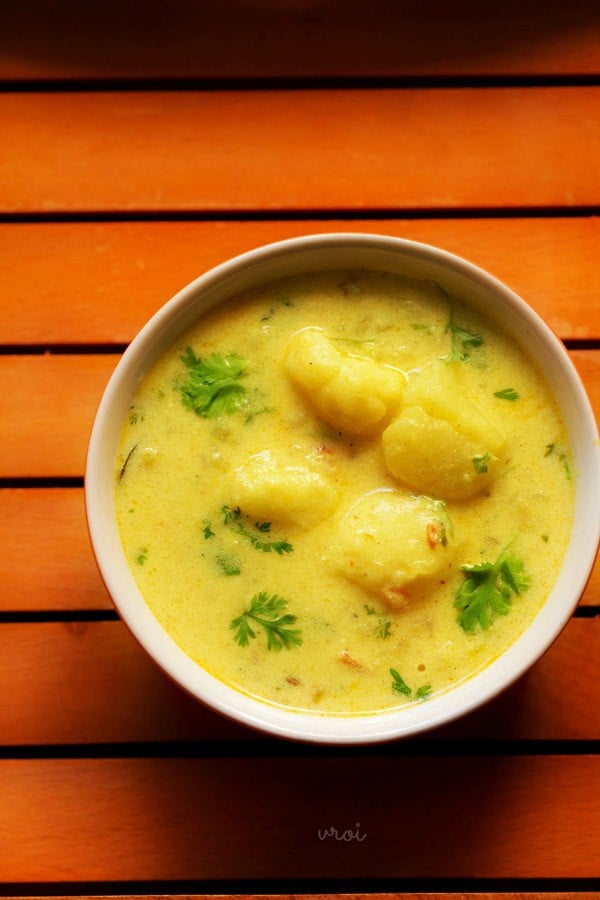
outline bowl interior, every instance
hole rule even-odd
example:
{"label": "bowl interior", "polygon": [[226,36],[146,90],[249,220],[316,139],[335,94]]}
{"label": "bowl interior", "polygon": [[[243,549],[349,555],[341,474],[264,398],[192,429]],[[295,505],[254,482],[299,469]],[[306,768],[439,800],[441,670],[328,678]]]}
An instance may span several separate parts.
{"label": "bowl interior", "polygon": [[[167,674],[192,695],[226,715],[267,732],[294,739],[327,743],[367,743],[415,734],[456,718],[491,698],[518,678],[552,643],[566,623],[585,586],[592,567],[600,533],[600,457],[596,424],[587,396],[564,347],[537,315],[516,295],[496,279],[466,261],[438,249],[399,239],[368,235],[335,234],[295,239],[260,248],[216,267],[187,286],[153,316],[127,349],[111,378],[100,403],[90,439],[85,478],[86,508],[91,541],[102,577],[121,617],[141,644]],[[117,527],[114,498],[114,463],[121,431],[134,392],[147,371],[168,347],[209,309],[240,292],[277,279],[309,271],[359,268],[377,270],[440,281],[449,292],[497,321],[542,369],[561,409],[570,438],[576,481],[576,496],[572,536],[561,573],[547,601],[529,627],[504,654],[472,678],[423,704],[416,704],[394,711],[356,716],[299,713],[255,700],[220,682],[192,661],[162,629],[140,594],[124,554]]]}

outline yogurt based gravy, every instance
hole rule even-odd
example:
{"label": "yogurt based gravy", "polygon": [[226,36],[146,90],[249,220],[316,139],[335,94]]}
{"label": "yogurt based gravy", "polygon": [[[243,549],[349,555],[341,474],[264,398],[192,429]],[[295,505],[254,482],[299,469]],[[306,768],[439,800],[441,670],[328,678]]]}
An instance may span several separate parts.
{"label": "yogurt based gravy", "polygon": [[278,282],[238,297],[208,313],[161,358],[141,384],[124,425],[115,471],[116,506],[123,547],[140,590],[157,619],[186,653],[217,678],[263,701],[303,710],[354,715],[426,700],[487,666],[519,636],[543,604],[555,580],[571,530],[574,486],[565,430],[543,378],[518,347],[493,324],[448,295],[443,286],[379,273],[351,271],[312,274]]}

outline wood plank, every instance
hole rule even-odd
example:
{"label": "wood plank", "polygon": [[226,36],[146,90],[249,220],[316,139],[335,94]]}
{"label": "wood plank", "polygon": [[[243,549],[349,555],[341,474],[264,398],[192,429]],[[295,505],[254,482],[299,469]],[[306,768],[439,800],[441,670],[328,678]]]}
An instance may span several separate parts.
{"label": "wood plank", "polygon": [[5,50],[0,57],[0,79],[187,77],[212,78],[245,77],[402,76],[484,74],[597,74],[600,32],[594,4],[584,0],[566,5],[558,0],[547,0],[541,17],[537,0],[507,0],[502,5],[474,4],[455,5],[444,0],[428,0],[426,6],[372,0],[367,9],[359,0],[305,0],[246,0],[238,3],[200,4],[187,0],[174,6],[165,0],[146,0],[143,17],[134,3],[80,5],[76,0],[34,0],[25,5],[16,0],[3,0],[3,41]]}
{"label": "wood plank", "polygon": [[[117,355],[12,355],[0,356],[0,382],[3,386],[0,402],[0,478],[79,476],[83,474],[86,448],[95,411],[107,381],[118,359]],[[600,350],[577,350],[571,354],[587,389],[595,414],[600,422]],[[27,415],[23,414],[23,397],[27,398]]]}
{"label": "wood plank", "polygon": [[600,305],[593,301],[597,272],[600,218],[387,220],[344,220],[276,222],[150,222],[22,224],[0,224],[0,311],[3,341],[8,344],[127,343],[157,308],[187,283],[216,264],[262,244],[306,234],[341,231],[387,234],[436,245],[469,259],[496,275],[526,299],[563,339],[600,337]]}
{"label": "wood plank", "polygon": [[2,549],[2,566],[0,570],[0,612],[16,611],[112,609],[112,604],[97,570],[86,527],[83,490],[54,488],[26,489],[0,489],[0,545]]}
{"label": "wood plank", "polygon": [[[156,879],[403,878],[594,878],[599,870],[600,762],[596,756],[466,757],[418,758],[409,755],[400,757],[358,756],[239,759],[103,759],[5,760],[0,763],[3,798],[0,821],[4,849],[3,878],[13,883]],[[331,829],[354,832],[355,839],[337,840]]]}
{"label": "wood plank", "polygon": [[[0,573],[0,608],[1,612],[108,609],[113,607],[98,573],[87,534],[82,490],[74,488],[6,488],[0,491],[0,545],[3,549]],[[581,605],[600,605],[600,559],[594,568],[588,587],[581,601]],[[70,549],[67,555],[64,551],[65,546]]]}
{"label": "wood plank", "polygon": [[[121,622],[73,622],[69,623],[3,623],[0,627],[0,659],[5,673],[0,697],[1,745],[129,743],[144,741],[207,741],[229,739],[247,741],[259,734],[227,721],[184,694],[154,666]],[[572,619],[557,641],[529,673],[498,698],[476,712],[429,735],[434,740],[502,741],[513,740],[600,740],[600,686],[595,675],[600,654],[600,619]]]}
{"label": "wood plank", "polygon": [[599,87],[550,87],[543,90],[524,88],[206,92],[43,93],[0,95],[0,118],[3,128],[0,211],[15,213],[75,211],[187,210],[410,209],[574,206],[600,204],[600,179],[596,178],[600,156]]}
{"label": "wood plank", "polygon": [[[103,391],[118,359],[117,355],[68,355],[12,356],[0,357],[0,383],[4,386],[0,398],[0,477],[55,477],[83,475],[87,445],[95,413]],[[23,404],[23,397],[27,398],[26,415]]]}

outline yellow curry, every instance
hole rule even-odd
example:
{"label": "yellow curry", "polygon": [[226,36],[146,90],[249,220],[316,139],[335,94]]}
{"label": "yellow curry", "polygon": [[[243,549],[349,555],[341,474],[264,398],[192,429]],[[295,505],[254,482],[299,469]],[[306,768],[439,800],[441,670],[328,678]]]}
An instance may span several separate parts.
{"label": "yellow curry", "polygon": [[303,275],[252,290],[210,311],[160,359],[138,389],[124,427],[115,472],[118,521],[124,549],[142,595],[166,630],[191,658],[222,681],[263,701],[301,710],[354,715],[422,701],[473,675],[504,651],[525,629],[547,597],[561,564],[571,528],[574,478],[563,424],[543,378],[520,348],[493,323],[448,294],[442,285],[373,272],[338,271]]}

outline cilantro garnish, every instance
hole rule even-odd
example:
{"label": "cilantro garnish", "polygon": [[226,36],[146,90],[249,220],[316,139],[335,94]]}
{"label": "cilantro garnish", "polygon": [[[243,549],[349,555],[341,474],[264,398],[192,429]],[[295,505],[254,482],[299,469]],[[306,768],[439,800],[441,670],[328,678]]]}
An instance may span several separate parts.
{"label": "cilantro garnish", "polygon": [[250,541],[254,549],[264,552],[269,552],[273,551],[280,555],[293,552],[293,545],[285,540],[276,540],[266,541],[260,536],[271,531],[271,522],[264,522],[252,524],[243,520],[241,511],[239,507],[232,508],[228,506],[222,506],[223,524],[227,526]]}
{"label": "cilantro garnish", "polygon": [[375,634],[377,638],[385,639],[391,636],[391,621],[389,617],[385,616],[380,616],[378,619],[378,623],[375,629]]}
{"label": "cilantro garnish", "polygon": [[489,562],[471,565],[464,565],[460,568],[465,574],[465,581],[457,592],[454,605],[459,610],[458,621],[465,632],[473,632],[478,624],[485,630],[490,626],[494,615],[504,615],[509,612],[513,593],[519,595],[529,587],[530,579],[525,573],[523,562],[504,549],[494,563]]}
{"label": "cilantro garnish", "polygon": [[207,540],[215,536],[215,532],[213,531],[209,520],[205,519],[203,522],[203,527],[202,529],[205,540]]}
{"label": "cilantro garnish", "polygon": [[[392,677],[392,690],[395,692],[407,697],[411,697],[413,695],[413,691],[407,684],[396,669],[390,668],[389,671]],[[426,699],[430,696],[432,689],[431,684],[420,686],[414,693],[414,698],[417,700],[422,701]]]}
{"label": "cilantro garnish", "polygon": [[227,577],[236,576],[241,574],[241,567],[239,561],[234,556],[222,554],[216,557],[217,564],[222,574]]}
{"label": "cilantro garnish", "polygon": [[565,448],[556,443],[551,443],[546,446],[546,450],[544,456],[547,457],[554,454],[563,465],[567,478],[571,481],[571,470],[569,462],[568,454]]}
{"label": "cilantro garnish", "polygon": [[138,552],[136,556],[136,563],[141,566],[143,566],[147,558],[148,554],[148,547],[141,547]]}
{"label": "cilantro garnish", "polygon": [[454,318],[454,306],[450,294],[440,285],[434,281],[435,285],[445,298],[449,306],[449,318],[445,329],[445,333],[450,333],[451,337],[451,352],[442,358],[447,362],[464,362],[470,359],[470,350],[484,345],[484,339],[481,333],[473,332],[456,324]]}
{"label": "cilantro garnish", "polygon": [[251,623],[261,626],[267,636],[267,649],[279,651],[284,647],[288,649],[302,644],[301,631],[288,627],[296,623],[296,616],[286,612],[287,602],[284,598],[276,595],[268,596],[266,592],[260,592],[251,598],[249,607],[242,614],[231,621],[230,628],[235,632],[234,638],[241,647],[248,646],[250,639],[257,637]]}
{"label": "cilantro garnish", "polygon": [[205,418],[214,418],[224,414],[232,414],[247,404],[245,388],[239,382],[248,363],[235,354],[224,356],[213,354],[203,360],[197,357],[192,348],[188,346],[185,353],[180,358],[188,370],[188,380],[179,387],[183,404]]}
{"label": "cilantro garnish", "polygon": [[521,398],[517,391],[513,388],[506,388],[495,392],[494,391],[494,396],[500,399],[511,401],[515,401]]}
{"label": "cilantro garnish", "polygon": [[488,465],[490,461],[491,457],[490,453],[486,452],[485,454],[477,455],[472,458],[473,465],[478,475],[479,474],[483,474],[488,472]]}

